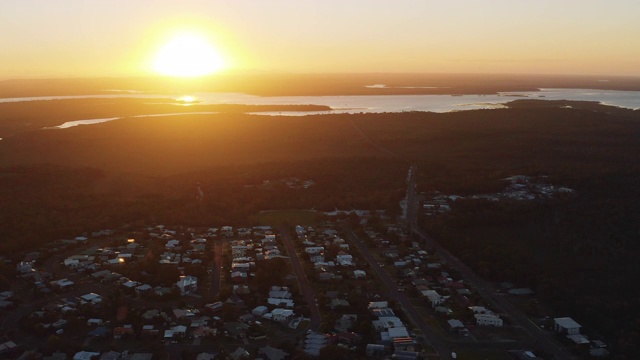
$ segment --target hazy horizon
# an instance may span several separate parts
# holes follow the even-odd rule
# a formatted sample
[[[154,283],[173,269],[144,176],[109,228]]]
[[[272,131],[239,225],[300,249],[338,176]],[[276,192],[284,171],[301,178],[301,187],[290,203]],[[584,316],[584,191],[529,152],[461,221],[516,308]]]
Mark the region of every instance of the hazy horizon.
[[[384,1],[304,1],[282,0],[267,2],[238,1],[231,4],[221,1],[150,1],[106,2],[26,0],[0,3],[0,32],[11,35],[0,39],[3,55],[0,61],[0,78],[75,78],[148,76],[154,74],[153,61],[175,33],[187,31],[195,34],[212,47],[222,72],[295,73],[395,73],[593,75],[602,76],[640,76],[640,46],[636,45],[640,32],[636,14],[640,13],[640,3],[626,0],[603,1],[493,1],[489,4],[473,1],[443,2],[405,0],[392,3]]]

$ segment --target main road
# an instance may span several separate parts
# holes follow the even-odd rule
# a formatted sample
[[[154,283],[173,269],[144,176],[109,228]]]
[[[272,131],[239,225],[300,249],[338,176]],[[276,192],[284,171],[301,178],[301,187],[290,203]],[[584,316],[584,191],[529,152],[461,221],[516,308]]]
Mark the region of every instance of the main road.
[[[364,243],[357,236],[354,232],[348,229],[348,234],[352,244],[356,246],[360,252],[385,285],[387,287],[389,296],[398,303],[400,304],[403,310],[411,322],[422,332],[430,346],[437,352],[441,359],[449,359],[451,351],[442,340],[422,319],[420,315],[408,298],[398,290],[396,283],[378,263]]]
[[[496,290],[493,285],[483,279],[474,273],[471,269],[432,238],[417,225],[417,219],[418,199],[415,191],[416,187],[416,178],[417,168],[414,164],[409,171],[407,183],[407,228],[414,233],[420,236],[428,249],[430,247],[435,249],[442,260],[446,261],[448,266],[458,271],[467,283],[471,284],[482,297],[489,302],[490,306],[502,313],[507,315],[511,318],[513,322],[525,329],[535,341],[537,347],[541,348],[547,353],[551,354],[558,360],[569,360],[573,358],[563,350],[561,346],[554,341],[549,335],[528,318],[518,309],[503,296],[496,295]],[[413,211],[409,211],[412,207]]]
[[[209,297],[214,298],[219,295],[221,285],[222,269],[222,254],[223,250],[224,242],[223,240],[215,240],[213,247],[213,259],[211,271],[211,282],[209,290]]]
[[[315,301],[313,290],[310,285],[306,276],[304,270],[292,241],[292,236],[288,228],[282,226],[279,230],[281,238],[284,243],[291,261],[298,283],[300,291],[308,305],[310,312],[310,319],[309,330],[316,331],[319,329],[321,319],[318,307]]]

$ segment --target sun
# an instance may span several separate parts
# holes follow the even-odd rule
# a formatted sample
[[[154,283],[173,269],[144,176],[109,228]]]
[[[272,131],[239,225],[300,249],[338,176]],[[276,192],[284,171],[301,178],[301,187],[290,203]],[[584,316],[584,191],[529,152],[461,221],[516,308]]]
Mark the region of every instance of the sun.
[[[174,35],[164,46],[162,46],[155,56],[153,64],[153,69],[158,73],[165,75],[183,77],[193,77],[207,75],[219,72],[225,68],[226,64],[223,58],[216,48],[202,36],[196,33],[185,32]]]

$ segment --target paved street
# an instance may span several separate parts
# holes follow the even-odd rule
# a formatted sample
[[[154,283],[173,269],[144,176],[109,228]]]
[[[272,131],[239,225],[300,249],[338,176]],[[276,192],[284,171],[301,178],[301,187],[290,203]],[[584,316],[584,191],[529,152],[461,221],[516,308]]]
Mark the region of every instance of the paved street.
[[[490,306],[498,312],[509,316],[514,323],[527,331],[531,337],[535,339],[536,345],[559,360],[568,360],[573,358],[546,333],[529,319],[503,296],[496,296],[496,290],[493,285],[476,275],[468,266],[463,263],[417,226],[417,219],[418,199],[415,191],[417,168],[414,164],[409,173],[407,191],[407,206],[415,210],[407,212],[407,225],[409,229],[422,238],[427,248],[435,248],[440,258],[446,262],[448,266],[458,271],[462,276],[465,282],[473,286],[483,298],[489,302]]]
[[[424,335],[428,342],[436,351],[440,356],[441,359],[450,359],[450,350],[439,337],[422,319],[418,312],[408,298],[403,293],[399,292],[396,283],[378,263],[363,242],[351,231],[349,231],[349,238],[352,244],[356,246],[360,252],[368,262],[370,266],[387,287],[389,296],[401,305],[405,313],[411,321]]]
[[[315,301],[314,292],[307,279],[303,268],[294,246],[292,236],[289,230],[285,227],[279,229],[281,238],[284,243],[291,261],[299,286],[299,288],[304,298],[307,303],[311,313],[309,329],[313,331],[317,331],[320,325],[321,317],[317,305]]]
[[[222,256],[224,241],[220,240],[216,240],[213,245],[213,262],[211,272],[211,284],[209,290],[209,294],[210,298],[214,298],[219,294],[220,290],[222,271]]]

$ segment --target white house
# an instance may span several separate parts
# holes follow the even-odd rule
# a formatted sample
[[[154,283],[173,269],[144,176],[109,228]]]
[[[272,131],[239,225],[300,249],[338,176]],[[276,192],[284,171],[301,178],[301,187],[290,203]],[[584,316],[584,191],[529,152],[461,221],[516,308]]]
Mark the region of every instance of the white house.
[[[365,278],[366,276],[366,272],[362,270],[354,270],[353,273],[354,278],[357,279]]]
[[[101,296],[97,294],[93,293],[88,293],[90,294],[87,294],[80,296],[81,300],[82,300],[88,303],[97,304],[101,302],[102,300]]]
[[[288,309],[276,308],[271,312],[272,316],[272,319],[277,322],[284,323],[288,323],[292,318],[294,314],[293,310]]]
[[[80,261],[77,259],[72,259],[68,258],[64,260],[64,266],[68,267],[72,269],[75,269],[79,267]]]
[[[51,283],[61,289],[68,289],[74,286],[74,282],[71,281],[65,278],[53,282]]]
[[[501,318],[494,314],[475,314],[474,316],[476,320],[477,325],[482,326],[496,326],[500,327],[503,326],[503,321]]]
[[[426,297],[433,307],[437,306],[443,303],[444,299],[437,291],[433,290],[425,290],[421,292],[422,295]]]
[[[554,318],[554,328],[557,332],[562,333],[569,335],[579,334],[581,326],[570,317],[564,317],[560,318]]]
[[[92,318],[87,320],[87,326],[98,326],[103,324],[103,320],[98,318]]]
[[[194,293],[197,291],[198,281],[197,277],[189,276],[181,276],[179,281],[175,284],[179,289],[181,293],[181,295],[185,295],[187,294]]]
[[[305,248],[305,250],[306,253],[311,255],[312,254],[316,254],[323,253],[324,251],[324,247],[309,247]]]
[[[341,254],[336,256],[336,263],[337,263],[341,266],[353,266],[353,259],[352,255],[348,254]]]

